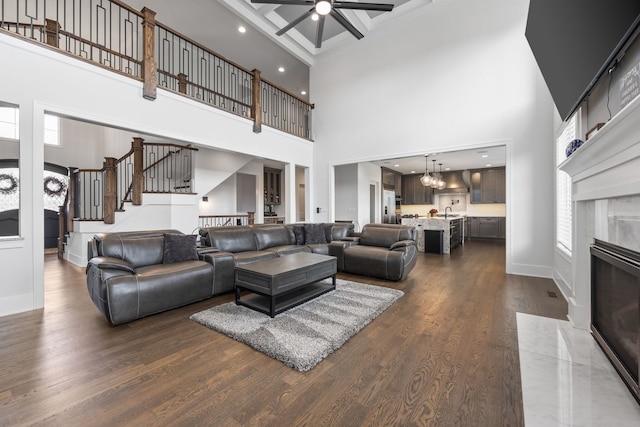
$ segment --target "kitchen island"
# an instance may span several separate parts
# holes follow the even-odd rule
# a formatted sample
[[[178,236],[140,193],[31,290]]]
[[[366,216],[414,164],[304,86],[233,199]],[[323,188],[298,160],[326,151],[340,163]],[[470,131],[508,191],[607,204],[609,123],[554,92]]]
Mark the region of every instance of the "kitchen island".
[[[425,230],[442,231],[441,236],[442,239],[441,246],[443,254],[450,254],[451,250],[463,241],[464,231],[464,217],[460,215],[444,217],[440,216],[436,217],[432,217],[402,218],[402,224],[414,226],[418,231],[417,248],[419,252],[425,252]]]

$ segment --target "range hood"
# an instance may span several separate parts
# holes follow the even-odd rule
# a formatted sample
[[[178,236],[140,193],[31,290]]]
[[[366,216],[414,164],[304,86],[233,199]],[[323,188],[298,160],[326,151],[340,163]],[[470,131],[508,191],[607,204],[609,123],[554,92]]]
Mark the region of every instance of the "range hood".
[[[444,189],[435,189],[435,194],[455,194],[468,193],[470,186],[470,174],[468,170],[462,171],[442,172],[444,182],[445,181],[446,185]]]

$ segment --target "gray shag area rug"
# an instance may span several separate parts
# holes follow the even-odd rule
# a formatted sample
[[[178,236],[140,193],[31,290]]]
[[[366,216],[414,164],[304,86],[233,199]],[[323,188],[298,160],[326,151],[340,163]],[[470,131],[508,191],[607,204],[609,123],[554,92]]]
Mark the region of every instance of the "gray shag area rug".
[[[238,306],[233,302],[227,303],[193,314],[190,319],[248,345],[274,358],[299,371],[308,371],[343,344],[401,297],[404,293],[399,290],[337,279],[336,289],[278,315],[273,318],[243,306]]]

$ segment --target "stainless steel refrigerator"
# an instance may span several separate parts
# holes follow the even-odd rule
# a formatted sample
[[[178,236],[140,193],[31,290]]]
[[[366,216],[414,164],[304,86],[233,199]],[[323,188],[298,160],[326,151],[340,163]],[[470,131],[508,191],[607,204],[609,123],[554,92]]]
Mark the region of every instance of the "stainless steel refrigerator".
[[[383,223],[387,223],[396,224],[396,196],[394,190],[383,190],[382,207],[383,212],[382,213]]]

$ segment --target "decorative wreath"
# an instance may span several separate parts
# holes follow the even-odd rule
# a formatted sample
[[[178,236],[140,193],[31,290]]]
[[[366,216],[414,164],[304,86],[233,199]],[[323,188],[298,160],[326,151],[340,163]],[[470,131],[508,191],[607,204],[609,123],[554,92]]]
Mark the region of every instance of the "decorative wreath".
[[[6,195],[11,194],[16,192],[18,188],[18,180],[13,176],[9,174],[3,173],[0,176],[0,194]]]
[[[49,196],[57,196],[61,194],[65,191],[66,187],[65,183],[59,179],[55,177],[47,177],[44,181],[44,192]]]

